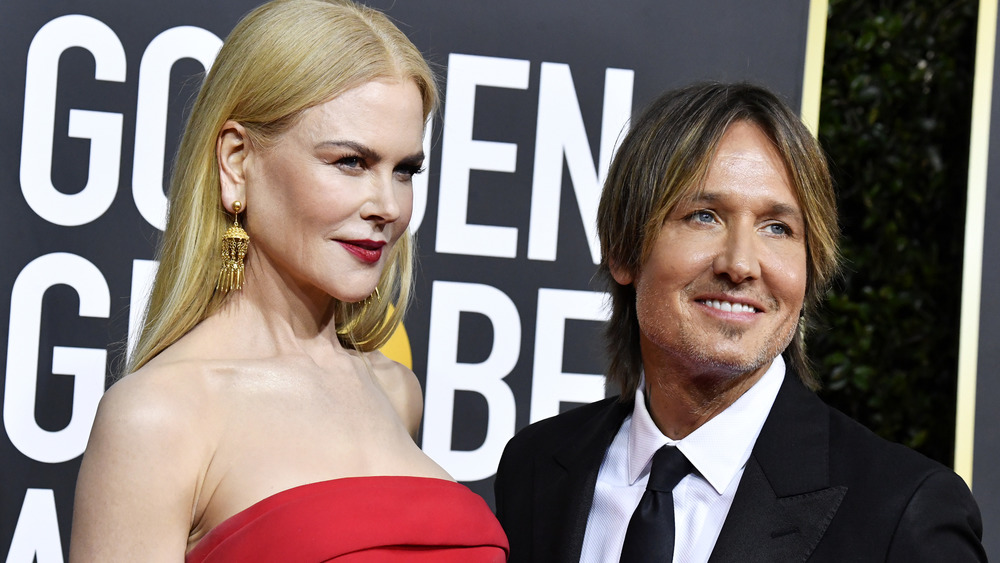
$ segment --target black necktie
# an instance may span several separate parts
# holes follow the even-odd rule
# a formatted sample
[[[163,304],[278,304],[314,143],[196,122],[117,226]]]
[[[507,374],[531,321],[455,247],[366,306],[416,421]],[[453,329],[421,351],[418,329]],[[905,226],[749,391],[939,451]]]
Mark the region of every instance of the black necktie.
[[[646,489],[628,524],[620,560],[621,563],[637,563],[668,562],[672,561],[675,529],[672,491],[681,479],[693,470],[693,466],[675,446],[665,445],[654,454],[649,478]]]

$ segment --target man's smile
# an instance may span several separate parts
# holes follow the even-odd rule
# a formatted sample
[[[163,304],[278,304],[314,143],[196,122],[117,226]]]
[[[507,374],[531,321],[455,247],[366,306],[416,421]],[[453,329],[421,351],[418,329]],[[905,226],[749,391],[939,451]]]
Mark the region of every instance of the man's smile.
[[[714,309],[720,310],[724,312],[747,313],[756,313],[761,311],[750,305],[742,303],[718,300],[716,299],[704,300],[698,299],[697,302],[708,306]]]

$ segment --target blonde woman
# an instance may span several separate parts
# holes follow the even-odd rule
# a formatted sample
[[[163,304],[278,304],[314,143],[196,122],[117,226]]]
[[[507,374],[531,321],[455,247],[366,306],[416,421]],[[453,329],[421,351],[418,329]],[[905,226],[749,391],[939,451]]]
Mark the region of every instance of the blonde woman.
[[[505,561],[507,540],[483,500],[455,482],[413,443],[423,405],[415,374],[376,351],[394,330],[407,303],[411,276],[411,242],[406,229],[412,208],[412,176],[423,168],[422,130],[438,100],[432,75],[417,49],[379,12],[344,0],[277,0],[248,13],[227,39],[199,94],[182,141],[170,194],[170,213],[159,256],[160,264],[144,327],[126,375],[109,389],[101,403],[77,483],[71,550],[72,561],[324,561],[343,557],[352,561]]]

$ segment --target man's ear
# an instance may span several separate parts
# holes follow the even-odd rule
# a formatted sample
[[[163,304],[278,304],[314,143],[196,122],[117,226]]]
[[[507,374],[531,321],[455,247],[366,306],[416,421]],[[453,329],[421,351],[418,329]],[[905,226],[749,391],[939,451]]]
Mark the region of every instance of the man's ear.
[[[609,259],[609,264],[608,262],[610,272],[614,280],[619,284],[625,286],[632,284],[634,280],[634,275],[619,264],[617,260],[613,259]]]
[[[234,213],[233,202],[240,201],[243,209],[247,209],[246,170],[250,147],[249,139],[245,127],[234,121],[230,120],[225,122],[217,138],[216,153],[220,179],[220,194],[223,205],[228,212]]]

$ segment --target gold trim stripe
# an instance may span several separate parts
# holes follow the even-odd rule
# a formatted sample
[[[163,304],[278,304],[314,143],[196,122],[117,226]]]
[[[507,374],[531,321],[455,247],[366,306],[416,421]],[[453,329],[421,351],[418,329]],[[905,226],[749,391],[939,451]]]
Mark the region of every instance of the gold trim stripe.
[[[975,428],[976,388],[980,318],[983,246],[991,113],[991,104],[997,24],[997,0],[981,0],[979,10],[973,94],[963,270],[956,415],[955,454],[955,470],[972,488]]]
[[[805,57],[805,66],[803,74],[802,100],[800,114],[803,121],[807,127],[814,135],[818,134],[821,93],[828,8],[828,0],[810,0]]]

